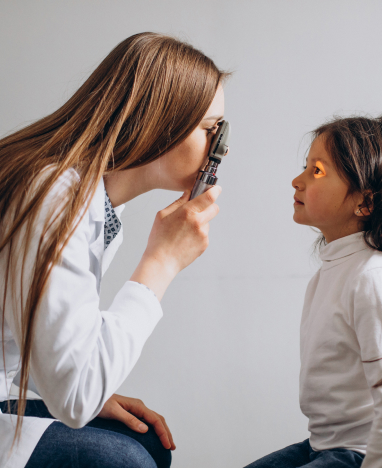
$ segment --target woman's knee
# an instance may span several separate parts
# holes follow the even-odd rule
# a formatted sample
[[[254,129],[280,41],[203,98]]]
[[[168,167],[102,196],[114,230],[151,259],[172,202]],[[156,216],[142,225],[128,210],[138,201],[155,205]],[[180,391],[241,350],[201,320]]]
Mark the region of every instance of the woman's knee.
[[[171,450],[164,448],[160,440],[153,427],[154,426],[149,426],[149,430],[143,434],[134,433],[129,436],[138,441],[150,454],[154,460],[158,468],[169,468],[171,464],[172,458]]]
[[[158,468],[170,468],[172,460],[172,455],[170,450],[168,449],[163,448],[159,453],[155,453],[153,457],[156,463],[157,467]]]
[[[81,453],[81,460],[78,466],[91,466],[97,468],[157,468],[157,465],[153,458],[143,446],[138,442],[130,437],[119,434],[104,431],[101,435],[99,430],[89,429],[93,433],[88,440],[82,441],[78,441],[79,446],[77,453]]]
[[[142,434],[134,431],[119,421],[115,420],[108,420],[101,418],[96,418],[86,426],[122,434],[135,440],[144,447],[154,460],[158,468],[170,468],[172,458],[170,450],[164,448],[160,440],[153,427],[150,424],[148,431]]]
[[[95,453],[90,447],[86,456],[92,458],[92,461],[80,466],[88,466],[104,468],[170,468],[172,458],[171,451],[164,448],[161,444],[148,447],[128,436],[110,431],[104,431],[108,434],[101,443],[94,441],[97,446]],[[97,466],[96,462],[100,456],[104,463]]]
[[[54,422],[44,433],[25,468],[46,468],[50,467],[61,468],[76,468],[80,466],[88,466],[94,468],[158,468],[153,458],[141,444],[128,436],[100,429],[85,427],[81,429],[72,429],[59,422]]]

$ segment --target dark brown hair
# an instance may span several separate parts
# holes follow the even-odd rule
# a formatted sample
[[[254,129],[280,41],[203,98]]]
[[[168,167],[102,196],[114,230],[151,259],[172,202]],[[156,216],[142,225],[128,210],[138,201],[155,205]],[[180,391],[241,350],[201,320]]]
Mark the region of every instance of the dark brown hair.
[[[113,171],[125,170],[150,163],[181,143],[199,123],[210,106],[219,84],[227,74],[219,70],[210,59],[190,45],[170,37],[154,33],[142,33],[131,36],[119,44],[104,60],[74,95],[57,111],[25,128],[0,140],[0,255],[6,255],[6,271],[0,273],[5,276],[2,326],[3,332],[7,287],[12,286],[15,262],[13,258],[25,258],[33,236],[33,227],[45,198],[61,175],[72,167],[80,176],[79,181],[73,181],[65,196],[65,203],[47,219],[38,245],[33,274],[27,291],[22,294],[22,310],[19,329],[21,339],[20,350],[22,360],[17,424],[15,438],[19,437],[25,406],[36,314],[52,268],[59,262],[62,251],[90,201],[102,176]],[[14,251],[20,231],[25,232],[24,252]]]
[[[371,248],[382,251],[382,118],[356,117],[342,118],[336,117],[332,120],[317,128],[312,133],[313,139],[323,136],[326,149],[332,159],[339,176],[349,185],[347,196],[357,193],[363,194],[366,206],[372,208],[371,214],[361,221],[365,241]],[[318,245],[325,243],[325,238],[321,235],[317,241]]]

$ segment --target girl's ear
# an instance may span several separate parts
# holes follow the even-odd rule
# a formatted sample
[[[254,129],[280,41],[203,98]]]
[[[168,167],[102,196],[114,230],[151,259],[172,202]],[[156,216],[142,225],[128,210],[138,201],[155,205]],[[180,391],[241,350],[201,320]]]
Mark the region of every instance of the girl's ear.
[[[363,193],[363,195],[360,194],[360,200],[358,201],[362,201],[357,205],[355,212],[357,216],[361,217],[370,216],[373,211],[373,192],[370,190],[368,190]]]

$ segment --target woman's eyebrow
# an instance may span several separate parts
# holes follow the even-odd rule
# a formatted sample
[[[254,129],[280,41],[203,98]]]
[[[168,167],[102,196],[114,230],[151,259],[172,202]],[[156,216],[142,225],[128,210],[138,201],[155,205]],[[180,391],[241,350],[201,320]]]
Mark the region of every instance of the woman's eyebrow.
[[[209,116],[204,118],[203,121],[210,120],[218,121],[223,119],[224,117],[225,116],[214,115],[213,116]]]

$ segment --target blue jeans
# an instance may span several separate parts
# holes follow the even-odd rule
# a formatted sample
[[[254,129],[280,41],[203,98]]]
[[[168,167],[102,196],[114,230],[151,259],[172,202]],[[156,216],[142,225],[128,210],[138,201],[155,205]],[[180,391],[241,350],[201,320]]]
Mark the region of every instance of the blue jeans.
[[[78,468],[82,467],[103,468],[169,468],[171,464],[171,451],[164,448],[151,425],[145,434],[136,433],[119,421],[96,418],[80,429],[72,429],[58,421],[52,423],[45,431],[35,448],[25,468]],[[28,400],[25,415],[45,418],[53,418],[42,400]],[[0,408],[3,413],[8,413],[8,402],[0,402]],[[12,402],[11,412],[14,413],[17,402]]]
[[[272,453],[252,463],[244,468],[295,468],[299,467],[316,468],[359,468],[363,461],[364,455],[353,451],[339,448],[320,451],[314,451],[311,447],[308,439],[302,442],[292,445],[278,451]]]

